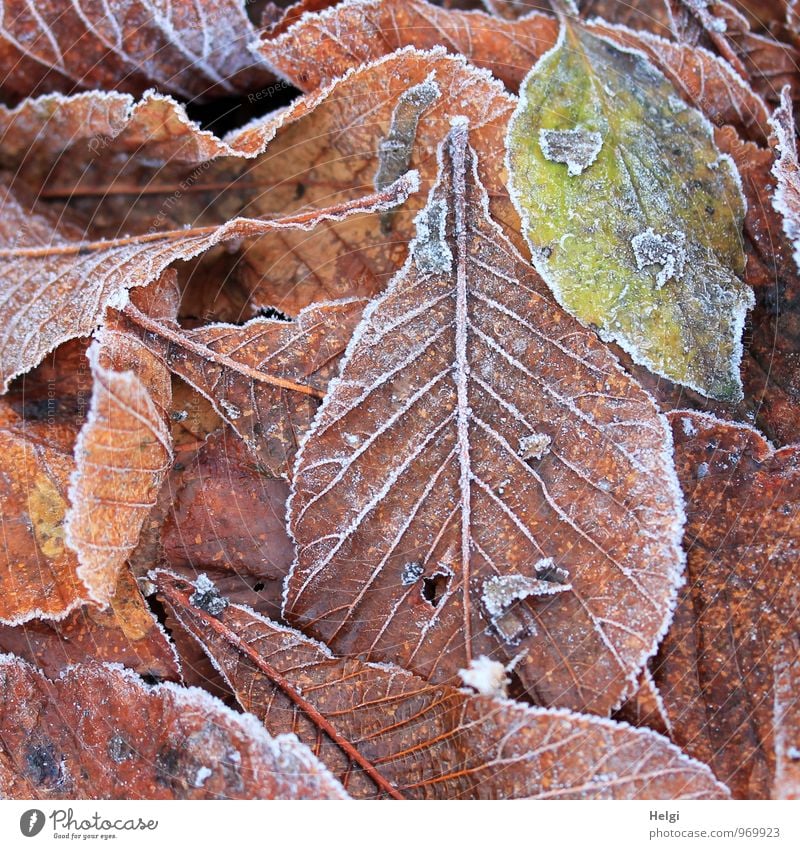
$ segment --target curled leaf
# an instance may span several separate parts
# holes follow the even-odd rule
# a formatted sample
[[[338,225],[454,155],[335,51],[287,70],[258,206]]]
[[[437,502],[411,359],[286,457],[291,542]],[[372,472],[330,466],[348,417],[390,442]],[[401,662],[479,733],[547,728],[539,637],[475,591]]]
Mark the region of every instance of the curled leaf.
[[[778,181],[772,197],[772,205],[782,215],[784,232],[792,244],[795,263],[800,270],[800,164],[798,164],[797,143],[793,106],[789,89],[785,87],[782,91],[780,104],[769,121],[776,135],[778,153],[771,171]]]
[[[101,321],[107,306],[124,306],[128,289],[148,285],[176,261],[190,259],[226,240],[257,236],[285,229],[308,230],[325,220],[338,219],[360,212],[383,211],[404,201],[418,186],[415,173],[405,175],[383,191],[326,208],[274,220],[235,218],[223,224],[141,234],[136,236],[86,241],[76,226],[65,226],[51,209],[28,210],[7,189],[1,203],[3,215],[0,227],[0,268],[6,276],[6,284],[0,296],[0,317],[4,321],[0,337],[0,378],[5,389],[11,379],[36,365],[48,351],[69,339],[89,334]]]
[[[715,398],[737,399],[742,394],[739,370],[742,328],[746,311],[753,303],[752,291],[740,280],[744,270],[741,230],[744,206],[734,164],[716,149],[708,122],[681,100],[672,85],[640,54],[621,48],[577,23],[565,20],[558,44],[535,66],[522,88],[522,98],[509,128],[508,157],[514,197],[535,264],[561,304],[586,325],[599,328],[602,337],[618,342],[638,362],[666,377]],[[554,98],[555,91],[568,93],[566,98]]]
[[[78,574],[90,590],[92,599],[103,606],[109,603],[116,586],[118,573],[126,558],[136,547],[142,525],[153,505],[173,457],[167,414],[171,399],[170,377],[162,357],[153,354],[135,337],[112,325],[105,328],[87,353],[94,383],[90,410],[75,447],[76,466],[69,492],[70,509],[65,522],[67,545],[77,553],[80,563]],[[177,292],[174,286],[174,275],[166,275],[156,286],[137,292],[134,297],[142,305],[153,299],[146,308],[163,311],[166,316],[174,316],[177,306]]]

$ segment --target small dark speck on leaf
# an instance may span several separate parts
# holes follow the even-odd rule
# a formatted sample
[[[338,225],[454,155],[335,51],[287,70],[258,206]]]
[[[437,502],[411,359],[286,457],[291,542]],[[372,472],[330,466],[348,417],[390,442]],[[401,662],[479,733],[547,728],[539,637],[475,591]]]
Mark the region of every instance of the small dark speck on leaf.
[[[195,592],[191,595],[189,600],[192,605],[197,608],[204,611],[212,616],[219,616],[229,604],[228,599],[222,596],[216,587],[205,574],[201,574],[195,582]]]
[[[51,744],[44,745],[32,745],[27,749],[25,757],[28,774],[34,783],[40,785],[54,785],[60,782],[61,776],[61,763],[55,752],[55,747]]]
[[[125,738],[117,734],[111,737],[108,742],[107,747],[108,754],[112,761],[119,764],[134,757],[134,751]]]

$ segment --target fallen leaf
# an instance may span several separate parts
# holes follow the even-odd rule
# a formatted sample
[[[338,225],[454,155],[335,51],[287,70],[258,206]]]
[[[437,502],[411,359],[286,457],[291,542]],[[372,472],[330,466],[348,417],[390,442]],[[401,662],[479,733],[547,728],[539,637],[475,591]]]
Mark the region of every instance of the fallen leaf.
[[[292,228],[308,231],[322,221],[359,212],[383,211],[403,201],[418,187],[414,174],[399,178],[388,190],[320,210],[273,220],[235,218],[219,225],[147,233],[136,236],[86,241],[75,227],[65,225],[53,211],[41,207],[30,212],[7,190],[2,200],[2,236],[7,246],[0,250],[0,266],[9,282],[0,301],[0,314],[4,327],[0,342],[0,376],[6,389],[11,379],[38,364],[46,353],[70,338],[89,335],[101,321],[107,306],[123,306],[128,288],[149,285],[174,262],[192,258],[221,242]]]
[[[336,658],[322,645],[239,606],[227,605],[216,616],[197,606],[196,587],[161,571],[157,577],[163,596],[181,625],[200,643],[230,683],[243,707],[261,718],[271,734],[290,729],[317,752],[355,798],[395,796],[418,799],[609,798],[724,798],[728,793],[703,765],[686,758],[662,736],[607,720],[563,711],[536,709],[507,700],[472,694],[446,685],[433,685],[397,667]]]
[[[780,105],[774,112],[770,122],[775,134],[777,152],[772,171],[778,183],[772,195],[772,203],[776,211],[782,215],[784,232],[792,244],[795,263],[800,269],[800,167],[797,154],[797,140],[792,102],[788,88],[783,88]]]
[[[0,566],[0,622],[15,625],[37,617],[61,619],[90,597],[89,590],[80,578],[77,556],[65,545],[64,519],[67,508],[67,490],[74,463],[70,450],[48,444],[40,435],[42,428],[26,427],[23,421],[19,426],[0,430],[0,495],[3,505],[1,526],[3,542]]]
[[[668,621],[681,570],[679,493],[673,480],[668,432],[649,398],[625,375],[597,339],[550,301],[543,284],[490,217],[464,122],[458,122],[440,149],[440,177],[419,217],[409,259],[384,296],[370,306],[297,458],[290,504],[290,527],[299,556],[287,583],[284,613],[290,623],[327,642],[336,653],[393,661],[436,681],[455,681],[472,658],[484,655],[507,663],[521,654],[515,670],[535,702],[603,713],[612,709],[653,650]]]
[[[7,799],[254,799],[347,798],[341,786],[304,746],[291,736],[270,737],[252,716],[236,714],[201,689],[185,689],[169,683],[147,688],[136,675],[114,664],[95,664],[72,667],[52,681],[18,658],[5,654],[0,657],[0,732],[4,744],[0,752],[0,794]]]
[[[774,669],[775,677],[774,735],[775,744],[776,772],[772,798],[785,799],[800,799],[800,646],[797,635],[781,645],[776,653],[778,658]]]
[[[767,124],[769,113],[766,103],[735,70],[719,56],[701,46],[675,42],[648,32],[638,31],[600,21],[591,21],[584,29],[598,36],[609,38],[623,48],[640,52],[656,65],[675,87],[682,98],[699,110],[716,126],[731,125],[745,138],[764,144],[768,133]]]
[[[109,323],[102,331],[87,353],[94,381],[93,393],[86,423],[79,434],[75,449],[76,467],[69,490],[69,511],[65,520],[66,544],[77,554],[80,564],[76,573],[89,589],[91,599],[104,607],[112,598],[120,569],[137,544],[141,527],[152,507],[173,457],[167,414],[171,401],[170,376],[163,358],[151,352],[134,336]],[[167,320],[175,314],[178,296],[173,276],[168,273],[152,286],[133,293],[133,304]]]
[[[739,366],[742,354],[741,335],[745,314],[754,302],[751,290],[740,280],[745,268],[740,236],[744,207],[734,164],[715,149],[708,124],[679,98],[674,88],[641,54],[624,51],[565,18],[559,43],[530,73],[509,130],[508,151],[512,192],[536,266],[561,304],[586,325],[598,327],[602,337],[617,342],[635,360],[657,373],[711,397],[737,400],[742,394]],[[568,101],[553,101],[554,89],[569,91]]]
[[[125,319],[142,330],[141,341],[153,350],[163,349],[166,365],[210,401],[217,412],[242,439],[266,471],[277,477],[287,477],[298,445],[310,425],[324,392],[366,304],[366,299],[350,299],[336,302],[316,304],[301,311],[294,322],[257,317],[241,325],[213,323],[188,331],[153,320],[131,305],[124,309]]]
[[[188,99],[202,99],[245,91],[273,79],[266,69],[255,62],[247,47],[256,34],[241,0],[200,0],[191,4],[165,5],[144,0],[119,0],[114,4],[84,4],[69,7],[53,0],[45,0],[34,7],[22,2],[6,3],[0,23],[0,89],[7,100],[36,93],[57,91],[68,93],[80,88],[111,88],[140,94],[153,85]]]
[[[403,47],[411,46],[426,51],[442,44],[451,53],[464,56],[477,67],[487,68],[514,92],[534,61],[556,41],[558,26],[554,16],[533,12],[511,24],[478,11],[443,9],[422,0],[380,0],[371,3],[339,3],[317,14],[307,14],[276,37],[270,32],[264,33],[256,49],[271,66],[303,91],[310,91],[330,83],[358,65],[379,59]]]
[[[686,547],[688,552],[687,579],[671,626],[652,669],[671,724],[674,741],[691,755],[708,764],[738,798],[770,798],[775,770],[773,719],[776,649],[800,628],[800,600],[792,570],[800,550],[797,515],[800,505],[800,453],[795,446],[774,451],[758,432],[699,413],[670,413],[675,439],[676,466],[687,501]]]
[[[89,605],[75,610],[59,621],[32,620],[18,627],[0,626],[0,653],[14,654],[36,666],[48,677],[56,678],[66,667],[95,660],[120,663],[151,681],[180,680],[181,674],[173,646],[146,604],[131,573],[125,568],[120,573],[115,593],[106,611]]]
[[[679,41],[688,41],[691,45],[705,40],[762,96],[773,101],[778,99],[779,93],[784,85],[797,85],[800,54],[793,46],[778,40],[769,34],[753,32],[747,17],[731,4],[720,0],[711,3],[698,0],[681,0],[676,4],[685,11],[680,26],[676,27],[673,14],[673,29]]]

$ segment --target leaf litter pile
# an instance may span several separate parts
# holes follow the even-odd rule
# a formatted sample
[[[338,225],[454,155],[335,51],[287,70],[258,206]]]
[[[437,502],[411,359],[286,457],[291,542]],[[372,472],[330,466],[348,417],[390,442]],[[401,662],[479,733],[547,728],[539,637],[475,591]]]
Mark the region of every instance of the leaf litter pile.
[[[800,21],[795,4],[685,0],[524,4],[374,0],[281,4],[212,0],[161,7],[139,0],[115,0],[96,9],[48,0],[34,6],[6,5],[0,28],[0,270],[0,495],[0,796],[11,798],[795,798],[800,796],[800,181],[793,97],[800,97]]]

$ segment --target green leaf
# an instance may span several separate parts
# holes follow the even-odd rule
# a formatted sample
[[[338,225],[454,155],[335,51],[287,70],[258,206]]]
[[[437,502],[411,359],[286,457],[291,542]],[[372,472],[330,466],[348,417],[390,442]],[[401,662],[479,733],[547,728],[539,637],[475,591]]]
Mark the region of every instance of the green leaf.
[[[562,31],[557,43],[532,70],[522,86],[520,103],[511,121],[507,143],[511,189],[536,266],[560,304],[587,325],[597,328],[604,340],[617,342],[638,362],[665,377],[717,399],[740,399],[742,394],[739,366],[742,354],[741,335],[746,312],[753,304],[753,293],[742,281],[745,261],[741,233],[745,206],[735,165],[714,146],[711,124],[679,98],[672,84],[639,53],[623,49],[562,15]]]

